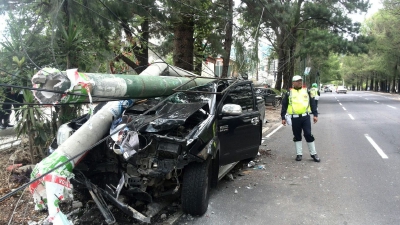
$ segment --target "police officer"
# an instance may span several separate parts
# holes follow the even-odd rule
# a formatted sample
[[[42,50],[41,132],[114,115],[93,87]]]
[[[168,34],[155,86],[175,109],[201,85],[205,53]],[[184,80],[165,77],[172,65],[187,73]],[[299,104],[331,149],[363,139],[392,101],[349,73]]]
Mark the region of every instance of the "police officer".
[[[313,82],[312,87],[310,90],[310,94],[311,98],[314,98],[316,107],[318,111],[318,102],[320,94],[320,91],[318,90],[318,86],[315,82],[314,84]]]
[[[320,158],[318,156],[315,148],[314,137],[311,132],[311,127],[310,114],[313,114],[313,120],[315,124],[318,120],[318,114],[314,99],[310,95],[306,88],[302,88],[302,76],[295,75],[292,80],[293,87],[283,96],[282,105],[281,116],[283,125],[286,125],[286,121],[285,117],[286,113],[291,116],[292,126],[292,131],[294,136],[293,141],[294,141],[297,155],[296,157],[296,161],[302,161],[302,130],[304,133],[304,137],[306,140],[309,150],[311,156],[315,162],[320,162]]]

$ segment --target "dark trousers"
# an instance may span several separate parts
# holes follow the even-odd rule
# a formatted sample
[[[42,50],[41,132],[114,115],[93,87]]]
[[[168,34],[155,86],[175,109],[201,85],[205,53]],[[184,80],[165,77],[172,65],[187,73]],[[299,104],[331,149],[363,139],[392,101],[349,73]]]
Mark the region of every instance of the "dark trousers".
[[[304,138],[305,138],[307,142],[313,142],[314,140],[314,138],[311,132],[311,124],[310,115],[306,115],[306,116],[296,118],[292,118],[292,130],[294,137],[293,141],[301,141],[302,139],[302,130],[304,133]]]

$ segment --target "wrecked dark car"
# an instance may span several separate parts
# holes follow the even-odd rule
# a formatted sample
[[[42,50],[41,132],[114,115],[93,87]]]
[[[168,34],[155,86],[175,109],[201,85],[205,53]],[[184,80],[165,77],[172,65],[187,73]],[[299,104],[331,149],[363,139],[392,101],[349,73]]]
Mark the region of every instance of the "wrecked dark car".
[[[273,89],[267,88],[263,88],[257,87],[259,88],[255,88],[256,97],[257,96],[263,98],[266,104],[272,104],[272,106],[276,107],[280,106],[280,105],[282,101],[282,96],[276,93],[275,92]]]
[[[195,215],[203,215],[207,210],[209,199],[209,189],[217,185],[220,166],[246,159],[256,157],[261,140],[262,129],[265,113],[265,105],[262,100],[258,102],[254,92],[252,81],[241,81],[215,80],[205,85],[196,87],[185,91],[180,91],[168,97],[136,100],[135,104],[124,112],[123,116],[114,120],[110,129],[110,135],[105,141],[91,150],[74,168],[74,173],[77,178],[82,177],[87,181],[85,188],[91,190],[98,190],[91,192],[93,198],[99,198],[104,197],[128,215],[141,221],[148,222],[149,215],[137,207],[139,202],[145,204],[150,203],[161,197],[172,195],[180,195],[183,212]],[[67,124],[59,132],[58,137],[68,136],[88,120],[88,116],[84,116]],[[106,220],[112,220],[112,216],[102,213]],[[52,145],[53,150],[57,148],[57,140]],[[92,194],[96,192],[101,194]]]

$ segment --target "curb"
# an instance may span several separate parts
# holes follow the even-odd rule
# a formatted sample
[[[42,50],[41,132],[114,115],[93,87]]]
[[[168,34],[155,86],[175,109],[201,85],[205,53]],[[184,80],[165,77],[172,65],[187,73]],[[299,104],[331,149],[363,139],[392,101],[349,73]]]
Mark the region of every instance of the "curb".
[[[3,130],[0,130],[0,137],[7,136],[17,135],[16,134],[15,129],[12,127],[8,128],[7,128]]]

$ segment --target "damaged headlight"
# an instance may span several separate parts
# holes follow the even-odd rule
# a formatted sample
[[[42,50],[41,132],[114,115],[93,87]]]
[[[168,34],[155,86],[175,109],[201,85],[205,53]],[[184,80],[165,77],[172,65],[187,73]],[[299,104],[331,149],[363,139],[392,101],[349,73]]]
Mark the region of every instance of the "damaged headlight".
[[[139,140],[138,133],[135,131],[130,131],[127,127],[123,128],[126,124],[120,124],[113,130],[117,130],[120,129],[120,131],[115,133],[112,137],[112,138],[115,142],[113,146],[113,151],[117,154],[122,154],[126,161],[139,151]]]
[[[181,146],[180,144],[165,142],[160,142],[157,149],[160,156],[164,158],[177,158],[181,153]]]

